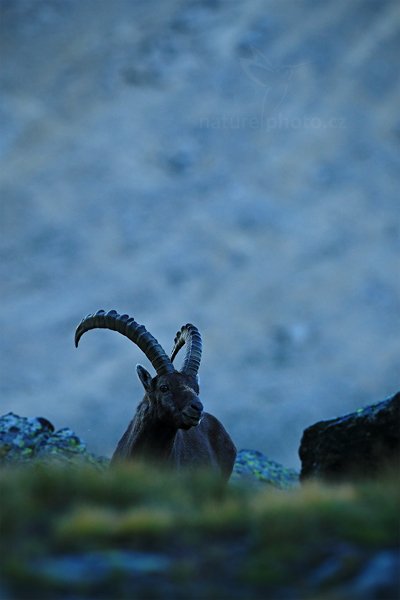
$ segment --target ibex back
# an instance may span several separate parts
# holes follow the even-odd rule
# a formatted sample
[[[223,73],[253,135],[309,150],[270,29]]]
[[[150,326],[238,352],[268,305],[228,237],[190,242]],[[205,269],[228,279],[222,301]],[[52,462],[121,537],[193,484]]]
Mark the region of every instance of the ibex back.
[[[136,371],[145,391],[145,395],[127,429],[118,444],[112,458],[112,463],[120,461],[137,459],[163,463],[177,469],[185,468],[207,467],[219,471],[223,478],[228,479],[232,471],[236,455],[236,449],[229,435],[221,423],[211,414],[203,412],[203,406],[199,398],[198,372],[201,360],[202,346],[201,336],[197,328],[190,324],[184,325],[176,335],[171,357],[167,355],[159,343],[145,328],[127,315],[120,315],[114,310],[107,312],[100,310],[94,314],[86,316],[77,328],[75,335],[75,345],[77,346],[82,335],[90,329],[105,328],[117,331],[131,340],[141,349],[157,371],[155,378],[139,364]],[[186,343],[186,354],[180,372],[174,368],[173,362],[178,352]]]

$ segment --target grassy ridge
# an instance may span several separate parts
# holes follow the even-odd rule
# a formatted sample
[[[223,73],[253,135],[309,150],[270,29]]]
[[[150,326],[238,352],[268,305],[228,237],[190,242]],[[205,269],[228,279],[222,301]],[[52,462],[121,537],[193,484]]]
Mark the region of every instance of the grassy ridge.
[[[61,597],[71,589],[78,594],[108,597],[132,597],[133,590],[139,598],[183,597],[188,593],[197,598],[258,598],[267,590],[294,590],[317,598],[320,591],[332,589],[355,576],[368,558],[381,549],[394,548],[398,543],[400,489],[395,479],[388,474],[379,481],[333,486],[310,484],[291,491],[226,486],[206,473],[175,475],[152,470],[147,466],[126,467],[99,473],[89,469],[54,468],[38,465],[30,468],[6,469],[0,472],[2,561],[3,579],[18,597]],[[102,563],[115,558],[113,568],[99,568],[98,578],[76,576],[90,552]],[[340,565],[332,575],[321,579],[313,575],[334,556],[340,556]],[[117,552],[124,552],[124,560],[143,560],[124,568]],[[66,556],[73,565],[72,577],[63,572]],[[152,568],[139,568],[146,557],[155,560]]]

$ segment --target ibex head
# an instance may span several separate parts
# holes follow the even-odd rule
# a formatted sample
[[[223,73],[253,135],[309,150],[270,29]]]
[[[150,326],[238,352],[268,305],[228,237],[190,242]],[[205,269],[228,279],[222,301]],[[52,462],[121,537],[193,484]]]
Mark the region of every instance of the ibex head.
[[[184,325],[175,337],[171,358],[169,358],[159,343],[145,328],[127,315],[120,315],[114,310],[107,312],[101,310],[84,318],[76,329],[75,338],[75,344],[77,348],[81,336],[90,329],[99,328],[105,328],[117,331],[131,340],[141,349],[157,371],[154,378],[143,366],[137,365],[137,373],[145,391],[145,396],[144,400],[148,402],[149,408],[155,416],[173,428],[186,430],[199,424],[203,413],[203,407],[199,399],[198,372],[201,360],[202,344],[200,333],[195,326],[190,324]],[[173,361],[179,351],[186,343],[186,353],[182,368],[179,372],[173,365]]]

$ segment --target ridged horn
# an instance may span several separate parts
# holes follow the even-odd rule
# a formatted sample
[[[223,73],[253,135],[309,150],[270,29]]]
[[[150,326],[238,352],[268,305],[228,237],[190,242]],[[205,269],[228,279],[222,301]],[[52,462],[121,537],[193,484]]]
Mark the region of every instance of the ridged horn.
[[[106,313],[104,310],[99,310],[94,314],[90,314],[85,317],[78,326],[75,333],[75,346],[78,347],[79,341],[82,335],[89,330],[97,328],[103,328],[117,331],[135,343],[143,352],[152,364],[158,375],[166,374],[175,371],[170,359],[156,339],[148,332],[144,326],[139,324],[127,314],[120,315],[115,310],[111,310]]]
[[[181,348],[186,344],[186,353],[181,371],[182,372],[196,377],[198,373],[200,365],[202,352],[202,341],[201,336],[197,328],[191,324],[186,324],[178,331],[175,337],[173,349],[171,355],[171,364]]]

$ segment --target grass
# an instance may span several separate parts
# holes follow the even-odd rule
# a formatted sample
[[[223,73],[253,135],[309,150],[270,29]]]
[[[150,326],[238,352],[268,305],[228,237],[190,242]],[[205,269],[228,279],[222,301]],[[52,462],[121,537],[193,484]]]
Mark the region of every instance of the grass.
[[[143,465],[99,472],[90,469],[50,468],[47,464],[28,467],[0,470],[2,567],[3,581],[17,597],[62,597],[70,591],[68,581],[35,566],[58,557],[81,557],[90,553],[124,552],[131,556],[156,554],[168,558],[171,565],[169,569],[149,577],[137,573],[133,581],[122,568],[100,575],[101,585],[83,578],[71,588],[77,598],[92,594],[101,597],[132,597],[133,588],[138,598],[184,597],[189,594],[194,598],[247,598],[263,597],[264,590],[292,589],[305,594],[313,573],[334,556],[340,555],[340,565],[332,581],[325,581],[314,589],[316,599],[324,586],[332,586],[355,575],[368,557],[382,549],[395,548],[399,542],[399,484],[393,474],[386,473],[380,480],[330,486],[313,483],[291,491],[226,486],[206,473],[176,475],[153,470]]]

